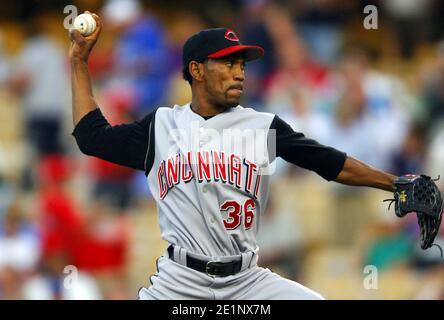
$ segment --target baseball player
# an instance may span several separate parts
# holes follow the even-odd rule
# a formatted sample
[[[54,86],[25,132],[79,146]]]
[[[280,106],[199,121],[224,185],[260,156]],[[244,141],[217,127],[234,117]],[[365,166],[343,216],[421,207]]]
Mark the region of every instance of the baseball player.
[[[275,157],[280,157],[293,164],[314,171],[326,180],[351,185],[368,186],[393,192],[396,177],[373,168],[333,148],[322,145],[295,131],[276,115],[260,112],[239,105],[245,78],[245,63],[261,57],[265,52],[260,46],[242,44],[234,31],[220,28],[204,30],[190,37],[183,46],[183,77],[189,82],[192,92],[192,102],[185,105],[168,108],[159,108],[135,123],[110,126],[94,99],[87,65],[88,57],[101,32],[102,24],[101,18],[94,14],[98,27],[92,35],[85,37],[75,30],[70,30],[71,47],[69,53],[72,69],[72,80],[74,136],[82,153],[144,171],[150,188],[157,203],[158,217],[162,238],[170,244],[164,255],[159,258],[157,264],[158,272],[150,278],[150,286],[139,290],[139,299],[323,299],[319,294],[295,282],[285,279],[274,273],[257,265],[258,249],[255,238],[267,200],[271,168]]]

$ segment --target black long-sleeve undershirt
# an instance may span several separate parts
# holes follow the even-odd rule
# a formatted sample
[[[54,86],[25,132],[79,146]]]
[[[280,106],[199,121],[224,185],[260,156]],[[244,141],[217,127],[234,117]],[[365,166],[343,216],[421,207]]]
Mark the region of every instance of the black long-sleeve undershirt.
[[[74,129],[73,134],[81,151],[85,154],[98,157],[111,162],[144,171],[147,175],[152,166],[154,157],[154,132],[155,110],[141,120],[126,124],[111,126],[104,117],[98,108],[83,117]],[[343,168],[346,157],[345,153],[331,147],[325,146],[311,139],[305,137],[302,133],[296,132],[284,121],[275,115],[270,128],[276,130],[276,155],[293,164],[317,173],[325,179],[330,181],[336,178]]]

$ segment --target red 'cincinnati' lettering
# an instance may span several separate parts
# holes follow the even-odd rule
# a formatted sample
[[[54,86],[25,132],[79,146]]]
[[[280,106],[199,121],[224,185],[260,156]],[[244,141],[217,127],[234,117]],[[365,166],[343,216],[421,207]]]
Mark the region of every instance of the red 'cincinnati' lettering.
[[[251,188],[253,175],[253,171],[256,171],[257,169],[257,165],[250,161],[246,159],[244,159],[244,163],[247,167],[247,171],[245,187],[245,191],[248,191],[246,192],[251,193]]]
[[[230,167],[229,178],[231,184],[237,183],[236,184],[236,185],[239,189],[241,186],[241,173],[242,162],[240,157],[234,154],[230,154],[230,164],[229,169]],[[235,174],[236,176],[236,181],[234,178]]]
[[[157,181],[159,189],[159,195],[160,199],[164,198],[168,192],[181,182],[187,183],[193,179],[197,172],[197,182],[201,183],[205,181],[209,182],[213,181],[223,183],[229,183],[238,189],[242,189],[256,198],[259,191],[260,183],[260,177],[257,164],[249,160],[232,153],[228,155],[221,151],[205,151],[196,153],[188,152],[184,154],[178,153],[167,159],[162,161],[157,171]]]
[[[207,151],[203,152],[197,152],[197,158],[198,174],[198,178],[199,182],[202,182],[204,178],[203,176],[205,175],[205,179],[208,181],[212,180],[211,179],[211,170],[210,165],[211,167],[210,158],[210,153]],[[202,154],[204,154],[206,158],[204,158]]]
[[[225,160],[225,156],[224,152],[221,152],[213,151],[213,160],[214,178],[216,181],[221,180],[224,182],[228,181],[227,180],[227,166]]]
[[[167,164],[167,170],[168,184],[169,188],[179,183],[179,154],[176,154],[174,158],[169,158]]]
[[[193,172],[191,166],[191,152],[187,152],[187,161],[185,161],[184,155],[181,154],[180,156],[181,166],[181,171],[182,175],[181,177],[182,181],[186,182],[190,181],[193,177]],[[189,169],[187,170],[186,171],[186,166]]]
[[[159,193],[160,199],[163,199],[165,196],[168,190],[167,184],[165,180],[165,161],[162,161],[160,166],[159,167],[157,175],[159,187]]]

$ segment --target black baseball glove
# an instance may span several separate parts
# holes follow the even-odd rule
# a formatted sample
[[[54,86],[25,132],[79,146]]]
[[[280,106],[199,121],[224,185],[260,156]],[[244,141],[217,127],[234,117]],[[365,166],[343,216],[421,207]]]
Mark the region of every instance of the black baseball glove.
[[[434,180],[425,175],[413,175],[409,174],[398,177],[394,183],[395,188],[394,199],[388,199],[383,201],[392,201],[389,206],[395,201],[395,213],[400,218],[411,212],[416,212],[421,234],[421,248],[426,249],[432,246],[436,236],[440,227],[443,210],[443,200],[440,192]]]

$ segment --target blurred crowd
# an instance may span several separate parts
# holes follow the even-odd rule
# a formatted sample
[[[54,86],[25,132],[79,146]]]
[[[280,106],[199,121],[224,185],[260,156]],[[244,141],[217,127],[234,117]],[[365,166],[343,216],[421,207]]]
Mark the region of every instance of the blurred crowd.
[[[89,61],[95,95],[105,116],[113,124],[135,121],[158,106],[182,105],[190,100],[191,92],[181,73],[181,48],[187,37],[203,28],[224,26],[236,31],[244,43],[260,44],[266,51],[265,58],[247,64],[243,106],[277,114],[295,129],[322,143],[339,149],[371,165],[394,174],[425,173],[433,177],[444,174],[444,23],[439,14],[444,10],[444,3],[437,0],[382,0],[376,1],[316,0],[289,0],[175,1],[163,1],[156,4],[135,0],[70,1],[29,1],[29,5],[17,6],[0,24],[0,299],[136,299],[139,287],[149,285],[148,276],[155,271],[155,260],[166,248],[157,227],[155,207],[144,174],[81,154],[72,136],[70,73],[67,51],[70,42],[63,26],[65,5],[74,4],[80,12],[87,10],[98,13],[104,19],[104,29]],[[437,247],[424,251],[419,248],[419,231],[414,213],[398,220],[381,200],[392,197],[388,192],[328,183],[316,175],[278,160],[267,211],[261,222],[258,239],[261,248],[259,264],[310,287],[330,299],[444,299],[444,265]],[[365,5],[376,5],[378,16],[377,29],[364,29]],[[366,265],[377,269],[377,288],[365,287]],[[444,246],[444,230],[442,226],[435,242]],[[443,176],[437,183],[444,190]]]

